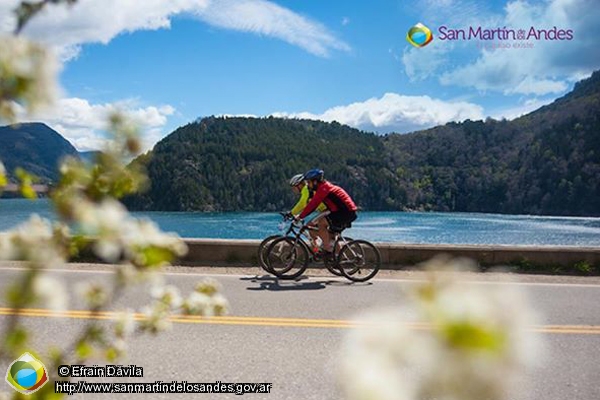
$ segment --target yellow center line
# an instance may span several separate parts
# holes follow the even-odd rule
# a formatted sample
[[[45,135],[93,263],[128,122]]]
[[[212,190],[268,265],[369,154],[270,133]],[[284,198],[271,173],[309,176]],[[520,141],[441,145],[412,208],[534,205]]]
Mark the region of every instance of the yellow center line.
[[[376,326],[376,324],[360,321],[325,319],[311,319],[276,317],[221,316],[206,317],[193,315],[172,315],[169,319],[173,323],[191,324],[206,324],[252,326],[293,327],[320,328],[355,328],[361,326]],[[0,307],[0,316],[8,316],[15,315],[26,317],[63,318],[80,319],[113,320],[118,318],[123,313],[108,311],[93,312],[85,310],[75,310],[57,311],[35,308],[17,309]],[[530,327],[531,331],[542,333],[563,334],[589,334],[600,335],[600,326],[588,325],[542,325]],[[420,330],[431,329],[431,324],[412,322],[406,322],[407,328]],[[146,316],[140,313],[132,313],[134,320],[145,320]]]

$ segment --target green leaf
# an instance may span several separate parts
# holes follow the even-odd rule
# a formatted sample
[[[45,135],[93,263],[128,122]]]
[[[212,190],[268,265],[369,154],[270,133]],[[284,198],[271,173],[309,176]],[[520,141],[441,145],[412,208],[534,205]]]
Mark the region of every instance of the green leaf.
[[[20,192],[22,196],[28,199],[34,199],[38,197],[32,186],[33,182],[37,181],[37,177],[29,173],[23,169],[19,167],[15,169],[15,174],[19,181],[20,182],[19,187]]]
[[[24,198],[32,200],[37,198],[37,195],[35,191],[31,185],[24,184],[20,186],[20,192],[21,194]]]
[[[506,343],[506,338],[503,332],[467,321],[461,321],[442,325],[442,332],[449,346],[453,348],[465,350],[497,352],[502,350]]]
[[[93,353],[93,348],[86,340],[82,341],[77,344],[75,352],[76,352],[77,358],[84,360],[90,358]]]
[[[108,362],[113,362],[117,360],[118,358],[118,352],[115,348],[111,347],[110,347],[106,350],[105,355],[105,357]]]
[[[20,353],[26,350],[25,348],[28,340],[28,334],[26,329],[17,325],[14,329],[7,333],[4,340],[6,348],[11,352],[15,354]]]
[[[144,266],[150,267],[162,265],[168,263],[172,261],[174,257],[173,253],[169,250],[165,248],[154,246],[149,246],[138,251],[141,261]]]

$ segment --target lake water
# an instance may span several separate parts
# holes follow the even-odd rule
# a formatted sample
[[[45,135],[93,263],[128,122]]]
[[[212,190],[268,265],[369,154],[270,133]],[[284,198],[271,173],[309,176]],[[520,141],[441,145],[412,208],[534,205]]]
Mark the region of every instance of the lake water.
[[[475,244],[600,246],[600,218],[572,217],[559,217],[483,214],[477,213],[361,212],[357,220],[347,232],[348,236],[381,242],[392,242],[416,244]],[[280,216],[275,213],[208,213],[186,212],[134,212],[133,216],[149,218],[156,222],[163,230],[176,232],[183,237],[237,239],[261,239],[269,235],[277,233]],[[6,230],[24,221],[33,213],[37,213],[46,218],[53,218],[50,203],[44,199],[33,201],[18,199],[0,199],[0,230]]]

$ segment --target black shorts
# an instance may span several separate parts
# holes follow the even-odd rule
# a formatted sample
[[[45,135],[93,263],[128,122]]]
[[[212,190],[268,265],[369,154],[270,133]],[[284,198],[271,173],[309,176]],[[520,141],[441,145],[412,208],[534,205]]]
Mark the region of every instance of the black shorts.
[[[351,227],[351,223],[358,217],[355,211],[343,210],[339,210],[331,213],[326,217],[329,223],[329,231],[334,232],[341,232],[345,229]]]

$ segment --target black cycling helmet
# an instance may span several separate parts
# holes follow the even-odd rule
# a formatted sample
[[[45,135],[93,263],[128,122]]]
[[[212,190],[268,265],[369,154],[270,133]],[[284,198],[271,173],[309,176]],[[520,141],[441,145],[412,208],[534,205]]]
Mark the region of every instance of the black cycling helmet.
[[[324,171],[321,169],[312,169],[310,170],[304,174],[304,179],[307,180],[313,180],[322,181],[324,176]]]

